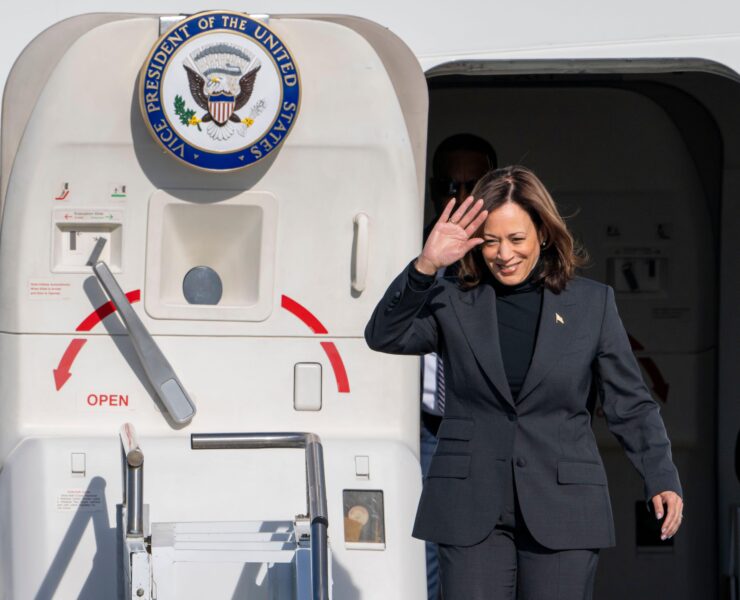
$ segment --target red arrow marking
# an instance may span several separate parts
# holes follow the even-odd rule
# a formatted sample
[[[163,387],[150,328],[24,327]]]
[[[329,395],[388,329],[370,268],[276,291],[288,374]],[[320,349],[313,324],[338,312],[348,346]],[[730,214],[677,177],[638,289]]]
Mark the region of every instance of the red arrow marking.
[[[666,404],[668,396],[669,385],[664,379],[662,374],[653,359],[645,357],[640,357],[639,361],[645,369],[653,383],[653,390],[660,400],[661,400]]]
[[[328,357],[334,372],[338,390],[339,393],[349,393],[350,391],[349,383],[346,371],[340,355],[336,347],[333,342],[321,342],[321,345]]]
[[[659,368],[652,358],[646,357],[638,357],[638,361],[643,367],[652,381],[653,386],[653,390],[660,400],[667,403],[669,385],[665,380]],[[628,334],[628,336],[633,352],[645,350],[644,346],[633,336]]]
[[[328,333],[327,329],[323,325],[316,316],[303,306],[294,300],[282,294],[281,301],[281,306],[303,321],[315,334],[324,334]]]
[[[111,314],[116,311],[115,305],[110,301],[99,307],[89,315],[77,326],[76,331],[81,332],[89,331],[102,320]],[[140,290],[134,290],[125,294],[130,303],[134,303],[140,301],[141,294]]]
[[[72,375],[69,370],[77,355],[84,345],[87,340],[82,338],[74,338],[70,343],[64,353],[57,368],[53,370],[56,388],[58,392],[65,384]],[[77,326],[76,331],[83,332],[89,331],[103,319],[113,313],[116,309],[113,303],[110,301],[99,307],[89,315]],[[140,301],[140,290],[134,290],[126,294],[127,299],[132,303]]]
[[[57,368],[53,370],[56,389],[58,391],[61,389],[71,376],[71,374],[69,370],[78,353],[86,343],[87,339],[75,338],[69,344],[62,357]]]

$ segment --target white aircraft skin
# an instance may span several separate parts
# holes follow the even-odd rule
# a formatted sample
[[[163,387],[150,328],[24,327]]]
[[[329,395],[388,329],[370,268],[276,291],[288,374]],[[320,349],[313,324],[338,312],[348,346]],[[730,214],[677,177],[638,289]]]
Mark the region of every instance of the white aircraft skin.
[[[122,13],[130,15],[182,15],[217,9],[240,11],[255,15],[353,15],[385,26],[407,45],[432,83],[437,76],[478,72],[487,76],[592,73],[673,73],[682,60],[686,71],[706,73],[740,89],[740,3],[721,0],[679,4],[670,0],[624,0],[618,3],[583,2],[578,0],[523,2],[403,2],[384,0],[372,2],[259,0],[249,3],[229,1],[208,5],[191,0],[173,1],[116,0],[51,2],[41,0],[4,6],[0,26],[0,83],[3,87],[16,59],[39,33],[66,19],[89,13]],[[708,354],[695,363],[670,363],[671,357],[663,358],[673,402],[662,407],[675,451],[688,466],[683,471],[687,523],[698,528],[704,518],[711,532],[702,537],[684,525],[671,551],[640,554],[634,550],[632,510],[639,493],[614,501],[622,480],[614,481],[608,468],[615,511],[628,515],[617,521],[619,549],[635,561],[618,568],[608,568],[609,553],[603,553],[604,573],[629,572],[638,562],[654,570],[656,581],[641,589],[660,589],[659,578],[675,577],[674,563],[685,573],[684,589],[692,589],[690,567],[680,562],[692,544],[699,544],[721,579],[729,575],[731,513],[740,503],[740,482],[733,459],[740,415],[735,372],[740,361],[740,269],[737,264],[737,224],[740,220],[740,117],[729,106],[736,100],[695,91],[716,121],[723,142],[717,239],[708,235],[696,248],[712,248],[716,254],[694,266],[691,247],[672,255],[683,268],[697,270],[699,285],[717,289],[706,317],[692,326],[714,337],[700,349]],[[716,462],[691,462],[694,445],[699,443],[692,435],[705,435],[704,445],[716,454]],[[692,425],[707,402],[716,422],[694,432]],[[594,424],[601,450],[617,448],[601,423]],[[392,463],[397,455],[373,441],[366,451]],[[692,390],[682,416],[670,411],[683,388]],[[405,506],[403,515],[386,515],[388,526],[400,527],[397,519],[413,520],[413,507]],[[106,534],[115,523],[90,517],[96,536]],[[627,326],[638,310],[625,299],[619,305]],[[442,127],[430,121],[429,134],[430,149],[440,141]],[[301,493],[302,481],[283,482],[282,494]],[[373,589],[348,588],[357,594],[349,600],[374,599]],[[356,454],[350,441],[339,439],[333,448]],[[149,447],[150,454],[172,452],[160,440]],[[176,328],[160,321],[158,333],[165,337],[176,333]],[[265,356],[280,357],[282,349],[265,342]],[[187,351],[171,349],[173,361],[187,362]],[[704,498],[690,492],[703,487],[717,490]],[[335,581],[352,580],[345,570],[334,572]],[[0,567],[0,600],[12,600],[5,592]],[[402,459],[413,467],[418,447]],[[144,278],[128,282],[128,289],[145,286]],[[685,301],[698,314],[701,300]],[[162,493],[167,483],[153,485],[152,493]],[[48,573],[40,591],[52,589]],[[207,469],[207,457],[197,456],[198,464]],[[3,191],[10,173],[0,173]],[[178,519],[187,520],[186,511],[174,511]],[[595,278],[606,279],[606,272],[596,269]],[[329,456],[327,469],[340,468]],[[492,127],[505,128],[503,116]],[[419,212],[410,209],[405,213],[410,219]],[[260,506],[269,512],[270,503],[266,500]],[[167,471],[150,467],[165,478]],[[293,467],[300,468],[300,460],[291,459]],[[397,371],[413,369],[408,362]],[[609,583],[600,582],[602,591],[609,589]],[[707,390],[707,399],[694,389]],[[77,562],[98,558],[86,555]],[[584,213],[584,228],[591,217]],[[315,341],[306,337],[305,348]],[[413,398],[407,411],[414,412]],[[418,572],[420,559],[412,563]],[[227,368],[239,369],[237,361]],[[687,223],[697,223],[687,214]],[[335,533],[342,526],[334,522]]]
[[[437,64],[461,59],[590,57],[595,58],[625,57],[626,46],[633,49],[627,56],[653,57],[678,56],[706,57],[731,67],[739,61],[735,46],[739,34],[740,6],[727,0],[712,0],[700,3],[679,3],[663,0],[589,3],[578,0],[529,3],[482,2],[466,0],[450,4],[436,0],[429,3],[381,1],[372,2],[319,1],[308,4],[302,1],[275,1],[200,3],[192,0],[147,2],[142,0],[97,2],[73,0],[61,3],[39,0],[31,3],[14,3],[6,9],[0,28],[0,81],[4,81],[16,57],[36,35],[53,24],[79,14],[102,12],[157,14],[188,14],[211,9],[235,10],[255,14],[344,14],[362,17],[384,25],[407,43],[426,70]]]

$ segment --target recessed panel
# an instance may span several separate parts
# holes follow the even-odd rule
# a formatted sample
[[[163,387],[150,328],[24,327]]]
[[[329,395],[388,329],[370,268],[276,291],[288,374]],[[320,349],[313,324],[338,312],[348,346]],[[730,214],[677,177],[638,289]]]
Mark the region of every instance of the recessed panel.
[[[148,235],[146,309],[153,318],[174,319],[235,320],[260,321],[268,316],[272,306],[276,225],[277,221],[277,201],[273,195],[265,192],[244,192],[231,199],[217,202],[206,190],[178,191],[176,197],[161,189],[153,194],[150,204],[150,215]]]

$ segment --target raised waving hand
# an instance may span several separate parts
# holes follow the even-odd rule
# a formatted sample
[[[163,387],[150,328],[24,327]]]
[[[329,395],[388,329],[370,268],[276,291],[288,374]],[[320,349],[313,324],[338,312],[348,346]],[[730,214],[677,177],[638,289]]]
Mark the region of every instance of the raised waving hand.
[[[483,242],[483,238],[471,237],[483,223],[488,215],[488,211],[482,210],[483,200],[474,201],[473,197],[469,195],[453,213],[455,198],[449,201],[428,237],[421,254],[415,262],[416,269],[423,273],[431,275],[436,273],[440,268],[446,267],[458,261],[473,248]]]

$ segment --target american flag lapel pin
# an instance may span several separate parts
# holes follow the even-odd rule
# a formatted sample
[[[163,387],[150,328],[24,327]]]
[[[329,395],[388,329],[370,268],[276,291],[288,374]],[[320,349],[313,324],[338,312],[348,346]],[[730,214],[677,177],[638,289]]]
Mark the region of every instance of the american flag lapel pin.
[[[564,325],[565,323],[564,319],[563,318],[560,314],[556,312],[555,315],[555,320],[556,324]]]

